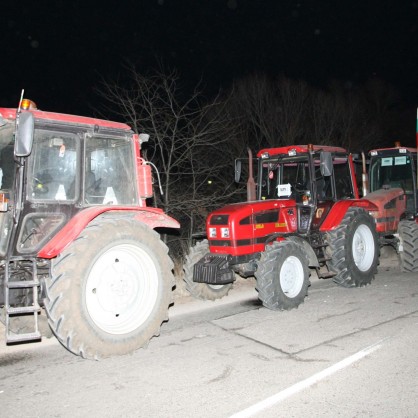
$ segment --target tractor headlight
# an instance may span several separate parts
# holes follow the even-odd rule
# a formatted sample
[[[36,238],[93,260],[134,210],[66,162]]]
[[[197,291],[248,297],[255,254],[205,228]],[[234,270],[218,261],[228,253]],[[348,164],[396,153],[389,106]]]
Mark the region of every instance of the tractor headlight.
[[[212,238],[216,238],[217,234],[216,233],[216,228],[209,228],[209,237]]]
[[[229,228],[221,228],[221,237],[224,238],[228,238],[230,237]]]

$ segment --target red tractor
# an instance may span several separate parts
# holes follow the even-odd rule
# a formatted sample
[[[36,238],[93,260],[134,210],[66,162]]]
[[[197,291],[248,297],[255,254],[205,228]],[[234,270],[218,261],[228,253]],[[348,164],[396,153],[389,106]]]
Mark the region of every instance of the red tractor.
[[[380,239],[381,245],[391,245],[398,251],[400,258],[401,270],[408,272],[418,272],[418,204],[417,181],[417,148],[402,147],[398,142],[394,148],[375,149],[369,152],[369,168],[367,176],[364,163],[364,169],[366,183],[363,187],[366,199],[380,206],[381,210],[376,218],[376,226]]]
[[[345,287],[356,287],[370,284],[378,268],[379,246],[375,220],[379,218],[380,207],[365,199],[359,199],[352,158],[344,149],[338,147],[303,145],[260,150],[258,154],[258,179],[256,187],[250,171],[248,202],[228,205],[211,213],[208,217],[206,225],[207,240],[197,244],[190,252],[185,265],[185,280],[187,289],[197,298],[214,299],[225,296],[238,274],[243,277],[256,276],[259,298],[266,307],[274,310],[293,309],[304,301],[309,284],[309,267],[316,269],[319,278],[331,278],[338,284]]]
[[[168,319],[168,307],[172,300],[173,277],[171,260],[167,248],[156,231],[160,228],[179,228],[178,222],[164,214],[162,210],[146,206],[146,199],[153,195],[150,165],[140,156],[141,143],[149,138],[145,135],[137,135],[125,124],[91,118],[40,111],[29,100],[22,100],[18,109],[0,108],[0,304],[3,308],[7,344],[41,339],[39,323],[41,308],[45,309],[50,328],[63,346],[76,355],[92,359],[127,353],[147,344],[154,335],[158,335],[161,323]],[[22,319],[31,319],[32,329],[18,333]]]

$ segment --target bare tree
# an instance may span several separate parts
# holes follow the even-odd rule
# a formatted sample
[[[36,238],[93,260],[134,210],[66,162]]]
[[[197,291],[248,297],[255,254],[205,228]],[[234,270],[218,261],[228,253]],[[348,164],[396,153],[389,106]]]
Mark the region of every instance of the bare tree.
[[[300,141],[304,133],[310,91],[306,83],[299,81],[292,81],[284,77],[274,80],[262,74],[255,74],[235,82],[232,94],[234,106],[234,112],[242,117],[242,126],[246,127],[246,142],[258,148],[262,146],[274,147],[281,145],[295,144]]]
[[[241,117],[242,138],[244,143],[253,148],[270,147],[300,143],[310,143],[342,146],[353,151],[369,149],[380,143],[385,142],[392,126],[387,122],[396,118],[391,111],[396,110],[397,95],[390,86],[378,80],[373,80],[358,86],[349,86],[336,81],[331,82],[326,89],[319,89],[308,85],[304,82],[281,77],[274,79],[262,74],[253,74],[235,82],[232,91],[231,112]],[[243,145],[242,140],[239,145]]]
[[[155,203],[181,221],[183,235],[186,230],[189,236],[197,221],[203,229],[205,218],[209,211],[233,199],[238,190],[233,182],[233,160],[228,143],[236,134],[236,122],[227,110],[227,99],[218,96],[209,102],[204,102],[198,85],[187,97],[179,81],[179,76],[176,71],[157,70],[151,77],[141,74],[132,64],[126,67],[129,84],[120,84],[116,81],[103,81],[98,93],[107,101],[107,110],[117,114],[138,132],[147,132],[151,138],[145,147],[146,157],[158,167],[164,195],[154,194]]]
[[[343,146],[354,152],[370,148],[382,139],[384,132],[383,121],[391,108],[394,96],[380,83],[369,83],[366,89],[348,89],[339,83],[333,83],[325,90],[316,89],[303,82],[280,77],[273,79],[261,74],[255,74],[234,82],[227,96],[217,96],[209,101],[204,99],[199,85],[187,96],[176,71],[165,71],[162,67],[152,75],[141,74],[132,64],[125,68],[128,82],[104,81],[98,92],[107,102],[107,111],[117,115],[128,123],[138,132],[145,132],[151,134],[151,140],[146,145],[146,157],[158,167],[164,195],[155,194],[153,202],[181,221],[183,238],[188,242],[194,230],[204,230],[206,216],[215,208],[245,198],[245,192],[233,182],[234,158],[247,156],[247,146],[256,152],[264,147],[274,147],[299,143],[311,143]]]

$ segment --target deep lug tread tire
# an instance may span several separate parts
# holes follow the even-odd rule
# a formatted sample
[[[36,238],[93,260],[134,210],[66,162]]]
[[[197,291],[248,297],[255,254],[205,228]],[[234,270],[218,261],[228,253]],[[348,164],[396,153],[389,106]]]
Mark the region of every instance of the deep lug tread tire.
[[[398,230],[400,242],[401,248],[402,246],[402,251],[399,251],[400,261],[400,265],[401,271],[406,272],[418,272],[418,224],[414,221],[408,221],[404,220],[399,223]]]
[[[184,274],[183,279],[185,283],[186,289],[194,298],[201,300],[217,300],[227,295],[233,284],[229,283],[224,285],[211,285],[204,283],[198,283],[193,281],[193,270],[194,266],[199,260],[209,252],[209,245],[207,239],[202,241],[198,242],[193,246],[190,249],[183,267]]]
[[[339,227],[334,230],[327,233],[326,238],[328,245],[326,252],[329,259],[328,264],[329,270],[337,274],[333,279],[334,282],[344,287],[360,287],[370,284],[376,274],[379,261],[379,250],[378,238],[373,218],[363,208],[351,207],[347,211]],[[362,255],[356,262],[353,251],[356,247],[356,240],[360,246]]]
[[[267,246],[265,250],[261,255],[255,275],[257,282],[256,288],[259,294],[258,297],[266,308],[273,310],[290,310],[299,306],[304,300],[307,295],[310,283],[309,276],[308,260],[302,248],[294,242],[290,241],[280,241]],[[290,273],[292,277],[287,277],[287,279],[295,280],[291,285],[287,292],[283,287],[283,281]]]
[[[52,262],[51,277],[46,280],[46,297],[44,301],[50,327],[61,344],[71,352],[88,359],[97,359],[130,353],[141,347],[146,346],[151,338],[159,334],[161,323],[168,319],[168,308],[172,300],[172,290],[174,285],[173,264],[168,254],[168,249],[155,231],[129,217],[118,218],[104,215],[90,223],[76,240],[71,244]]]

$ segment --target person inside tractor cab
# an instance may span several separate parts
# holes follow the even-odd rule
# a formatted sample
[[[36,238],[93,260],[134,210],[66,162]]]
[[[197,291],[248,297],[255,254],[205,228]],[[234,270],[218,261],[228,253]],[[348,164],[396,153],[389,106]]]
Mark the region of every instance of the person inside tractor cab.
[[[321,174],[319,167],[317,167],[315,171],[316,181],[316,189],[317,201],[319,202],[323,202],[328,200],[332,200],[333,196],[332,195],[332,191],[331,176],[325,176]]]
[[[31,165],[32,181],[27,182],[32,186],[29,194],[33,199],[48,200],[73,200],[75,196],[76,160],[76,154],[77,140],[75,136],[71,134],[65,135],[56,135],[47,131],[37,131],[35,134],[33,153],[31,160]]]
[[[279,157],[272,161],[267,161],[263,162],[261,175],[262,181],[261,200],[267,199],[288,198],[295,199],[297,203],[308,203],[311,195],[309,188],[309,173],[307,157]]]

